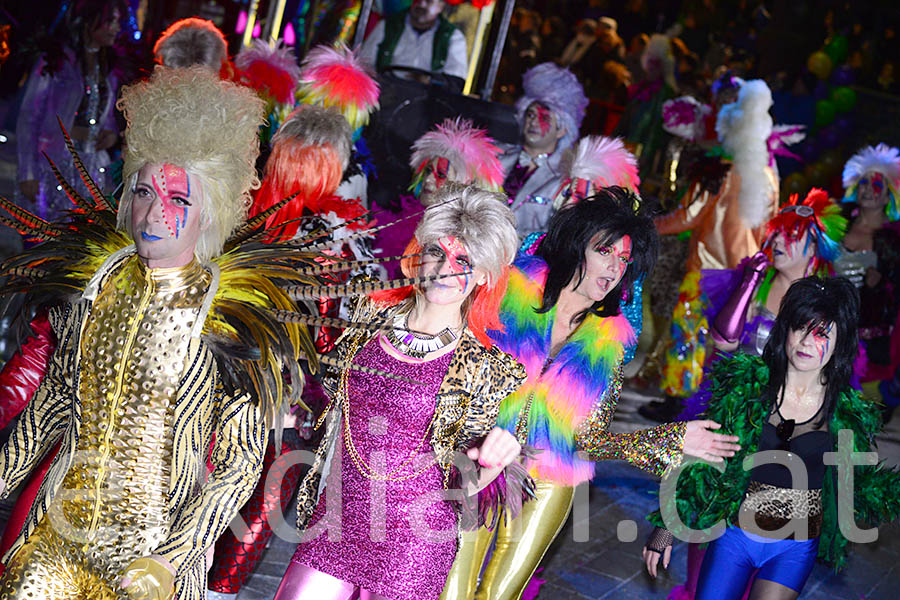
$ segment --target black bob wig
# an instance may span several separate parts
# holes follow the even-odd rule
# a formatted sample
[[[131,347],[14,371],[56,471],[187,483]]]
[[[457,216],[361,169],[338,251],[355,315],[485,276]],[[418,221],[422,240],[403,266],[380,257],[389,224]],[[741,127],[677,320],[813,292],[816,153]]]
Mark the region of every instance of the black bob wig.
[[[632,260],[619,284],[607,294],[605,298],[575,316],[575,322],[580,324],[589,313],[603,317],[620,315],[620,303],[626,293],[630,297],[634,292],[633,285],[635,281],[646,278],[656,262],[659,247],[658,234],[643,202],[631,192],[621,187],[614,186],[600,190],[597,194],[563,208],[551,219],[548,230],[537,252],[550,267],[539,312],[547,312],[555,305],[561,292],[574,278],[579,285],[584,276],[586,255],[593,237],[601,232],[595,246],[610,245],[626,235],[630,236],[632,243]]]
[[[858,292],[850,281],[842,277],[823,278],[812,276],[795,281],[789,288],[781,302],[778,315],[763,353],[763,358],[769,369],[769,382],[766,397],[770,403],[776,403],[785,384],[789,361],[785,348],[789,333],[798,330],[810,331],[818,326],[837,327],[834,354],[822,369],[821,375],[825,390],[825,407],[818,425],[829,422],[834,413],[840,395],[849,385],[858,349],[858,334],[857,330],[860,302]]]

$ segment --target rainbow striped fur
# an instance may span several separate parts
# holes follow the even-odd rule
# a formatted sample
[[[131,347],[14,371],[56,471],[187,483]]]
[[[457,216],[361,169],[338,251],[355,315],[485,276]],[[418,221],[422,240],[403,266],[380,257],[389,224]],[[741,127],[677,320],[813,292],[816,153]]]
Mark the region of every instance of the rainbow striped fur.
[[[532,477],[564,485],[574,485],[592,479],[595,463],[575,457],[575,433],[578,427],[590,414],[593,407],[613,382],[617,369],[623,360],[624,346],[635,342],[635,334],[624,315],[605,318],[589,315],[564,346],[545,374],[540,374],[549,353],[551,329],[555,316],[555,308],[540,315],[534,309],[540,305],[548,270],[546,263],[539,257],[520,254],[516,260],[510,276],[507,292],[501,305],[501,320],[504,332],[489,332],[499,348],[511,354],[525,366],[528,378],[523,386],[505,399],[501,405],[497,425],[514,432],[518,416],[530,396],[534,394],[530,411],[527,443],[540,452],[527,464]]]

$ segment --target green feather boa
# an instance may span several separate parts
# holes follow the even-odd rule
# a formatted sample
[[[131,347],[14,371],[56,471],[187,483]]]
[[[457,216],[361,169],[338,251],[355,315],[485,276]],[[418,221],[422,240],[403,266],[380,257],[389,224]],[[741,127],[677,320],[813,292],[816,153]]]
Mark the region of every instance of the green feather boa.
[[[756,452],[768,407],[760,400],[767,387],[769,375],[767,367],[760,357],[739,354],[715,363],[711,383],[712,400],[706,416],[722,424],[722,430],[740,437],[741,451],[727,461],[723,474],[708,464],[699,463],[688,466],[680,475],[674,502],[684,524],[696,529],[708,528],[721,520],[731,523],[739,511],[750,477],[750,471],[742,468],[744,458]],[[872,526],[895,519],[900,515],[900,471],[879,464],[872,466],[857,466],[854,470],[854,509],[857,522]],[[870,452],[874,445],[874,434],[881,428],[879,411],[854,390],[848,389],[842,393],[830,424],[830,431],[851,430],[854,434],[855,451]],[[818,554],[819,558],[837,570],[845,565],[848,542],[839,531],[837,515],[837,469],[828,465],[825,474],[823,492],[824,519]],[[656,526],[664,527],[659,509],[646,518]]]

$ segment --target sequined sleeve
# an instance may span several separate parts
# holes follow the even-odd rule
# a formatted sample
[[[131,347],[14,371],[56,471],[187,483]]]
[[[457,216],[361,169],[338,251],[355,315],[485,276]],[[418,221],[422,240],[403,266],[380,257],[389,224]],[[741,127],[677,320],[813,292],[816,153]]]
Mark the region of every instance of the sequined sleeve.
[[[55,443],[66,429],[73,412],[72,377],[74,373],[79,326],[84,318],[86,305],[82,303],[49,312],[50,323],[59,341],[56,351],[51,355],[44,378],[16,424],[0,455],[0,477],[6,485],[0,497],[4,497],[18,486],[42,457]]]
[[[252,402],[249,396],[233,397],[223,395],[218,401],[218,422],[215,432],[216,440],[211,457],[214,469],[200,491],[176,517],[171,525],[168,539],[156,549],[155,553],[164,557],[175,567],[177,576],[184,576],[196,565],[224,531],[252,493],[260,476],[266,442],[267,428],[259,405]]]
[[[662,476],[666,470],[676,467],[681,463],[683,443],[686,423],[682,422],[667,424],[653,428],[627,433],[610,433],[608,428],[616,409],[624,375],[620,364],[615,380],[605,395],[594,407],[588,419],[580,425],[576,435],[576,447],[587,454],[590,459],[596,461],[610,459],[624,460],[641,469],[658,476]]]

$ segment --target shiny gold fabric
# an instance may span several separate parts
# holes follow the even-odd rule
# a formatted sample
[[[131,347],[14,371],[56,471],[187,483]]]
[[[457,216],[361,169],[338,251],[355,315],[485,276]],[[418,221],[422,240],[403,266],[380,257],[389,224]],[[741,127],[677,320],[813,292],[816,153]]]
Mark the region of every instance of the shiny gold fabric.
[[[65,533],[82,536],[66,541],[65,552],[80,552],[81,563],[110,586],[133,559],[146,554],[158,555],[175,569],[175,596],[180,600],[205,599],[206,554],[252,492],[261,471],[267,428],[261,407],[247,394],[228,395],[221,388],[216,358],[201,337],[191,337],[190,326],[203,310],[200,299],[213,291],[207,269],[192,265],[183,272],[151,272],[149,282],[131,247],[110,256],[81,295],[50,311],[50,322],[59,345],[48,363],[47,373],[0,453],[0,476],[12,490],[25,479],[47,449],[59,442],[60,449],[43,481],[21,533],[3,559],[9,564],[17,560],[34,535],[61,522]],[[206,461],[210,458],[215,469],[207,478]]]
[[[98,577],[112,586],[132,561],[149,554],[169,536],[169,518],[167,502],[172,458],[172,413],[178,382],[184,369],[192,327],[209,284],[209,274],[195,262],[183,268],[147,271],[139,259],[127,262],[101,290],[86,321],[81,339],[81,372],[79,381],[82,415],[79,450],[41,525],[52,545],[42,542],[41,551],[32,555],[26,568],[51,569],[30,564],[37,560],[46,560],[55,551],[81,559],[69,561],[82,578]]]
[[[18,551],[0,580],[0,599],[17,598],[32,600],[114,600],[128,598],[124,593],[117,594],[111,582],[91,568],[89,555],[81,551],[80,547],[65,540],[54,532],[47,518],[33,532],[24,546]]]
[[[462,532],[457,555],[440,600],[514,600],[520,597],[553,540],[557,537],[568,517],[573,504],[574,488],[539,480],[536,484],[536,498],[524,505],[521,514],[509,523],[501,520],[496,532],[497,541],[495,549],[485,570],[479,587],[478,577],[495,532],[482,528],[472,532]]]
[[[675,234],[691,230],[690,252],[686,266],[687,270],[734,268],[742,259],[757,252],[763,239],[765,222],[778,211],[778,182],[774,171],[767,167],[766,176],[769,181],[771,193],[768,199],[769,207],[766,218],[757,228],[749,228],[740,216],[739,194],[741,182],[735,167],[731,169],[722,184],[718,194],[713,195],[697,186],[688,191],[684,206],[656,219],[657,231],[662,235]]]

